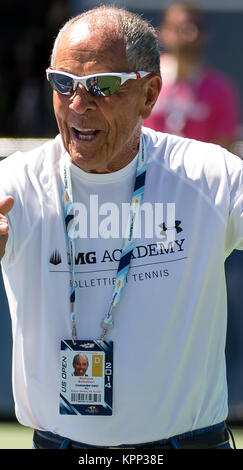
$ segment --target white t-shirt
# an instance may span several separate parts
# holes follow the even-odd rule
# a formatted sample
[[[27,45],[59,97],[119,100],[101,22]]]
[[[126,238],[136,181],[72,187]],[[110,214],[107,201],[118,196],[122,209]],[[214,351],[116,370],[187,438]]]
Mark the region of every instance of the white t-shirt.
[[[75,416],[59,414],[60,373],[60,340],[71,338],[71,326],[69,310],[70,276],[67,260],[65,231],[61,198],[60,162],[71,161],[59,136],[41,147],[24,154],[17,153],[0,164],[0,196],[11,195],[15,198],[15,205],[9,214],[10,232],[5,255],[2,262],[4,280],[12,319],[13,339],[13,390],[18,420],[24,425],[48,431],[93,445],[115,445],[153,441],[218,423],[227,417],[227,389],[224,353],[227,321],[224,261],[234,248],[243,249],[242,198],[242,160],[217,146],[160,133],[143,128],[149,160],[146,178],[141,236],[137,239],[127,283],[115,313],[115,325],[109,336],[114,342],[114,369],[113,416]],[[110,174],[88,174],[71,164],[74,202],[77,208],[75,224],[79,236],[75,239],[76,255],[76,306],[78,339],[99,338],[101,331],[101,322],[108,309],[122,245],[121,230],[123,221],[121,208],[131,201],[136,171],[136,157],[127,167]],[[94,236],[97,229],[100,234],[98,239]],[[92,205],[91,218],[88,212]]]

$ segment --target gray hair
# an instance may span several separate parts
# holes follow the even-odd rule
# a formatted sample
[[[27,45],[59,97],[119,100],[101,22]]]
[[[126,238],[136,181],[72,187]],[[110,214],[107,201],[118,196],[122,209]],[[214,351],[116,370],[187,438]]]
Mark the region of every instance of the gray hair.
[[[157,37],[157,33],[154,27],[144,20],[138,15],[121,8],[110,6],[100,6],[87,11],[76,16],[67,21],[60,30],[56,38],[51,55],[50,66],[55,68],[55,61],[58,44],[64,32],[75,23],[85,19],[94,21],[106,30],[109,24],[109,28],[117,39],[123,37],[126,49],[126,55],[129,71],[142,70],[150,72],[154,72],[160,75],[160,58]]]

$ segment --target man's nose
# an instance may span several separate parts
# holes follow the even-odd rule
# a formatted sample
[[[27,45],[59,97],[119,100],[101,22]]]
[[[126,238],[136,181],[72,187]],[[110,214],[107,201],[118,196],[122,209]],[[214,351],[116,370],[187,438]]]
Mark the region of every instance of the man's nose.
[[[82,114],[86,112],[88,110],[95,110],[97,107],[95,100],[95,98],[92,94],[88,92],[82,84],[78,84],[78,85],[71,98],[71,101],[70,108],[77,113]]]

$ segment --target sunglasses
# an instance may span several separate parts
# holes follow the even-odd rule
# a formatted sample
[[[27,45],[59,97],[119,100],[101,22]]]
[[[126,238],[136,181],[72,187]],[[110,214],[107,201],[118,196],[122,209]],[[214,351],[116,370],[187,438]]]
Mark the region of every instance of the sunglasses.
[[[103,73],[81,77],[76,76],[65,72],[53,70],[51,67],[46,70],[47,78],[53,89],[63,95],[71,95],[76,90],[79,83],[81,83],[89,93],[95,96],[108,96],[118,92],[120,88],[127,80],[134,79],[140,79],[154,75],[152,74],[154,73],[141,71],[128,73]]]

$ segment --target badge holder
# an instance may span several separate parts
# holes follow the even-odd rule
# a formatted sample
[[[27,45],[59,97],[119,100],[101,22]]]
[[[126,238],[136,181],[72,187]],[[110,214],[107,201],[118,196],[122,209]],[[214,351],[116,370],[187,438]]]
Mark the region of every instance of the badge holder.
[[[65,415],[112,415],[112,395],[113,373],[113,341],[89,340],[76,340],[75,344],[72,340],[61,340],[61,380],[60,403],[60,414]]]

